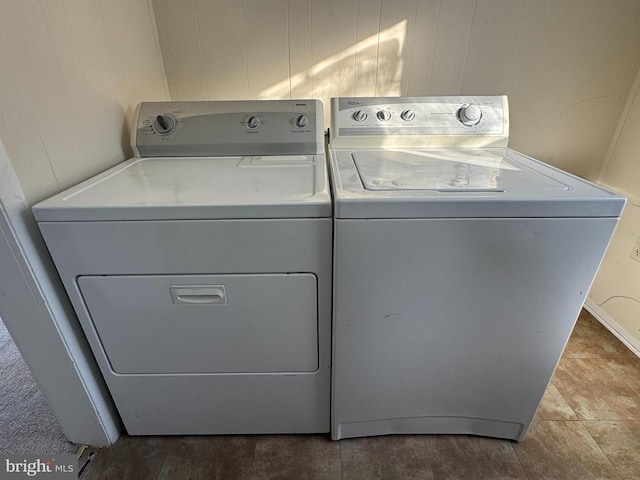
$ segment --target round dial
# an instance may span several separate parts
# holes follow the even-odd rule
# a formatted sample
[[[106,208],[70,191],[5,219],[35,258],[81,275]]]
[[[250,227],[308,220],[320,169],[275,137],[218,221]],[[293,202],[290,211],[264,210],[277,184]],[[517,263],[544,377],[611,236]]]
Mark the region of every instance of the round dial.
[[[379,110],[376,115],[379,120],[382,121],[388,121],[391,117],[391,113],[387,110]]]
[[[407,121],[412,121],[414,120],[416,115],[414,110],[405,110],[401,113],[400,117],[401,115],[402,120]]]
[[[365,111],[361,110],[357,110],[353,115],[353,119],[357,121],[358,122],[362,122],[367,119],[367,114]]]
[[[458,119],[465,125],[470,126],[477,125],[480,121],[482,117],[482,110],[478,105],[474,104],[465,104],[460,107],[457,113]]]
[[[301,114],[296,117],[294,122],[295,124],[298,128],[303,128],[307,126],[308,124],[308,118],[304,115]]]
[[[261,122],[261,121],[257,116],[253,115],[246,120],[246,126],[251,129],[254,129],[260,126]]]
[[[175,118],[173,116],[164,114],[166,115],[157,115],[154,119],[152,123],[152,127],[155,132],[159,134],[167,134],[171,132],[175,128],[176,122]]]

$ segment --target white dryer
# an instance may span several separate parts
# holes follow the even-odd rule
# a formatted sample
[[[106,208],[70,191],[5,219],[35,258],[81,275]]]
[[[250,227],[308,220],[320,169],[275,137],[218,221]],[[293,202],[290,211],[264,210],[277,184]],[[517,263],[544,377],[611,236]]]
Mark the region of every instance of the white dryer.
[[[304,433],[329,431],[332,212],[324,150],[322,103],[312,100],[277,101],[189,102],[141,103],[136,112],[132,141],[136,157],[35,206],[33,211],[129,435],[170,434]]]
[[[334,281],[332,438],[402,433],[473,434],[523,440],[558,362],[623,209],[626,198],[509,149],[507,97],[497,97],[333,98],[331,108],[330,167],[334,198]]]

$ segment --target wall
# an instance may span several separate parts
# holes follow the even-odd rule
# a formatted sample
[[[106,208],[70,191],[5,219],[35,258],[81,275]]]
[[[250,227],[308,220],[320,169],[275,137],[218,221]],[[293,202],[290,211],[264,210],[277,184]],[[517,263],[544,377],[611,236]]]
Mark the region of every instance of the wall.
[[[601,174],[601,183],[610,187],[628,196],[628,202],[624,213],[590,293],[589,306],[609,327],[640,354],[640,262],[630,257],[640,237],[640,70],[626,109],[621,119],[618,133],[612,144],[610,152]]]
[[[204,0],[152,0],[172,100],[320,97],[327,108],[330,96],[376,95],[509,94],[512,125],[511,146],[587,178],[596,178],[640,63],[640,2],[634,0]]]
[[[136,104],[143,100],[160,100],[168,98],[151,7],[146,0],[28,0],[22,1],[0,0],[0,107],[0,135],[29,204],[34,203],[85,179],[130,156],[128,141],[129,124]]]
[[[70,440],[77,443],[107,445],[119,438],[120,422],[94,360],[30,210],[32,204],[129,157],[128,126],[136,103],[142,100],[162,100],[168,97],[151,6],[146,0],[0,0],[0,160],[0,315]]]

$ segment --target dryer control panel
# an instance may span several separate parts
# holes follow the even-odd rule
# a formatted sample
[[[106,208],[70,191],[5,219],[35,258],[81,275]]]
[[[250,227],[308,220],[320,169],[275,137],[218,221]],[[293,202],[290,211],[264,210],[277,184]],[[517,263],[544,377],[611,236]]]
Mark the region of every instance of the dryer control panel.
[[[330,130],[332,146],[369,147],[386,146],[403,147],[474,147],[507,146],[509,125],[507,96],[439,96],[437,97],[349,97],[331,98],[331,126]]]
[[[298,100],[199,101],[177,102],[144,102],[138,105],[134,118],[135,124],[131,137],[131,145],[137,157],[183,156],[216,156],[299,155],[324,153],[323,106],[319,100]]]

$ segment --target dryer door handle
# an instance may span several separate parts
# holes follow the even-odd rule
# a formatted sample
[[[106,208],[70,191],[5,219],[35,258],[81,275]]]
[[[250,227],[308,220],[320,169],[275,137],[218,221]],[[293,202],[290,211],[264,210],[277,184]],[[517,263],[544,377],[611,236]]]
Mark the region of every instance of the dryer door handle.
[[[188,286],[171,286],[170,288],[172,299],[174,304],[183,305],[196,305],[227,304],[227,299],[224,285],[192,285]]]

